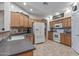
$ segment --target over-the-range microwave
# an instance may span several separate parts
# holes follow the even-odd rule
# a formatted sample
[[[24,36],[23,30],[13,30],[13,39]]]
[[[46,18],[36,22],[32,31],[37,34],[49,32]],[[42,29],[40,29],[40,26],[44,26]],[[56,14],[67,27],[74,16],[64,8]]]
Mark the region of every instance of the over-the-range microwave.
[[[60,24],[56,24],[55,23],[54,28],[62,28],[62,26],[63,28],[62,23],[58,23]]]

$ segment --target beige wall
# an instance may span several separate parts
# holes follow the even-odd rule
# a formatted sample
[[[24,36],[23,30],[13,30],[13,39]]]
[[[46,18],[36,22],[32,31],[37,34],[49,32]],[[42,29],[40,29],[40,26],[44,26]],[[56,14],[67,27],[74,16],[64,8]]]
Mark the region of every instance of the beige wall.
[[[2,11],[0,11],[0,31],[2,31],[2,29],[4,26],[4,12]]]

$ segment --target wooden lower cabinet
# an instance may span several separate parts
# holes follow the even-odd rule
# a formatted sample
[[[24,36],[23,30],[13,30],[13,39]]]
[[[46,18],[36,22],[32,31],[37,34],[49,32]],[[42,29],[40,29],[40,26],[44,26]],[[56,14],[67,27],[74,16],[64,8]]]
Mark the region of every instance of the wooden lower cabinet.
[[[65,44],[65,37],[64,33],[60,33],[60,40],[61,38],[60,42],[63,44]]]
[[[17,54],[16,56],[33,56],[33,51],[27,51],[29,52],[25,52]]]
[[[71,34],[66,34],[65,39],[65,44],[69,46],[71,46]]]
[[[53,40],[53,32],[48,32],[48,38],[49,40]]]
[[[61,42],[61,43],[66,45],[71,46],[71,34],[69,33],[62,33],[60,34]]]

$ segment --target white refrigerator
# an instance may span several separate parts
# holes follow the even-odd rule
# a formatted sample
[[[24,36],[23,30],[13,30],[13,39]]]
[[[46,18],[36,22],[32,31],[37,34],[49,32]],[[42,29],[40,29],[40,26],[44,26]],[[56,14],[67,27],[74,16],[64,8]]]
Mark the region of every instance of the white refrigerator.
[[[33,27],[34,39],[35,43],[40,43],[45,42],[45,23],[43,23],[35,22],[34,24],[33,22]]]
[[[75,12],[77,13],[73,13],[71,19],[72,17],[72,47],[75,51],[79,53],[79,12]]]

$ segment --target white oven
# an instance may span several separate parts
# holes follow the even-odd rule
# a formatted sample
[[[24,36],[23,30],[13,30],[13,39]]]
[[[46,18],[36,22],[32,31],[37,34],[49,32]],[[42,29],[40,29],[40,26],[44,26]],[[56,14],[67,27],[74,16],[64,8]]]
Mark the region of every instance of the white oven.
[[[63,33],[65,31],[62,29],[56,29],[56,32],[53,32],[53,40],[56,42],[60,42],[60,33]]]

